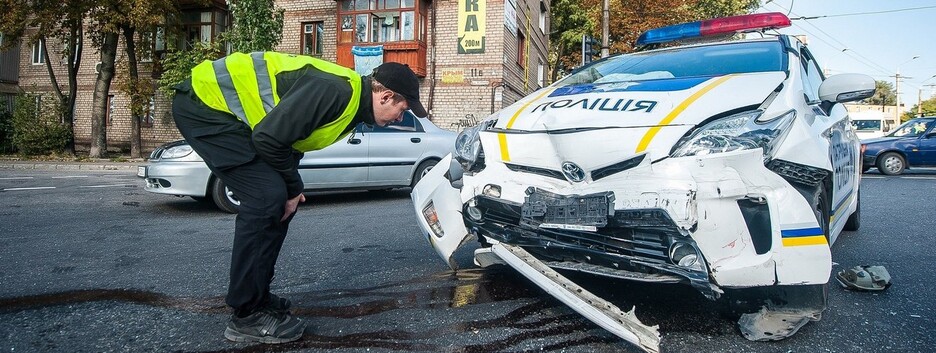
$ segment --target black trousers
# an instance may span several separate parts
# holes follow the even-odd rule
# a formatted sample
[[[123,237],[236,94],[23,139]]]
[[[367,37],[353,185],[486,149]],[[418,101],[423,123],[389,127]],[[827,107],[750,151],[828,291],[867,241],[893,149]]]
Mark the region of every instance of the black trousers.
[[[180,132],[190,145],[204,160],[215,176],[224,182],[240,201],[235,223],[234,239],[230,268],[230,279],[226,303],[234,308],[237,316],[243,316],[263,308],[268,303],[270,283],[274,276],[274,268],[288,229],[292,216],[280,223],[287,198],[286,184],[279,173],[256,155],[251,139],[251,129],[235,116],[209,108],[200,101],[191,90],[191,86],[186,82],[177,87],[177,93],[173,101],[173,116]]]

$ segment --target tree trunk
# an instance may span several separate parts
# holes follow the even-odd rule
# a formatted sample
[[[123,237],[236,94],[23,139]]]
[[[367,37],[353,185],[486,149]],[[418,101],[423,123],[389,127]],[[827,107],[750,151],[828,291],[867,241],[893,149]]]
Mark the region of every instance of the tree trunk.
[[[108,104],[108,99],[111,82],[114,76],[116,55],[118,42],[118,33],[114,32],[104,33],[104,38],[99,50],[101,55],[101,63],[98,75],[96,79],[93,93],[92,116],[91,147],[89,156],[92,158],[101,158],[105,156],[107,151],[106,136],[106,120],[109,107]]]
[[[73,126],[71,117],[66,110],[69,98],[64,95],[58,83],[57,78],[53,69],[51,58],[49,57],[48,50],[47,41],[45,37],[40,37],[39,40],[42,50],[41,54],[44,58],[45,65],[49,76],[50,82],[54,92],[60,103],[60,114],[63,122],[73,134]],[[74,141],[72,137],[69,137],[66,143],[64,152],[71,155],[74,155]]]
[[[76,104],[75,99],[78,88],[77,76],[81,61],[81,56],[83,48],[83,23],[80,19],[72,24],[69,43],[69,52],[67,70],[69,83],[67,100],[63,105],[64,112],[67,126],[72,133],[67,142],[66,147],[66,152],[74,156],[75,148],[74,113]]]
[[[551,82],[556,82],[558,79],[559,72],[562,65],[562,58],[565,53],[565,43],[560,42],[558,48],[555,62],[553,67],[552,74]]]
[[[139,87],[140,84],[136,57],[134,36],[135,28],[128,26],[124,26],[123,32],[128,63],[131,97],[131,132],[130,141],[131,151],[130,153],[132,158],[142,158],[141,137],[141,120],[140,109],[144,104]]]

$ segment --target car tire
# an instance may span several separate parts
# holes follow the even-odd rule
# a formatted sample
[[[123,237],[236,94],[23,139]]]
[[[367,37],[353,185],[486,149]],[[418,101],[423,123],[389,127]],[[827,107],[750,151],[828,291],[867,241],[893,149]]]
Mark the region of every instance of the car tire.
[[[831,205],[824,184],[820,184],[814,195],[812,206],[821,230],[828,243],[830,239],[829,226]],[[830,247],[831,243],[829,243]]]
[[[844,231],[855,231],[859,230],[860,226],[860,213],[861,209],[860,200],[860,191],[856,194],[857,200],[856,208],[855,212],[850,215],[846,222],[844,226]]]
[[[906,161],[899,153],[893,152],[887,152],[879,157],[877,161],[877,167],[881,173],[888,175],[898,175],[902,173],[906,166]]]
[[[224,183],[220,178],[213,178],[211,189],[211,197],[217,207],[221,210],[228,213],[236,214],[240,203],[236,197]]]
[[[439,162],[435,160],[428,160],[421,163],[416,169],[412,178],[411,187],[415,187],[415,185]]]

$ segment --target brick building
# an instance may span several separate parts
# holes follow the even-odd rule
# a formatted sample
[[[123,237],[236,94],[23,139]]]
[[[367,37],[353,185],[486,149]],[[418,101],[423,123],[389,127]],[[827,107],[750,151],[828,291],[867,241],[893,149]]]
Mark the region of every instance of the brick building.
[[[460,130],[547,84],[547,60],[550,0],[279,0],[275,4],[285,10],[283,36],[277,51],[311,55],[361,70],[377,61],[396,61],[408,64],[421,77],[421,98],[434,122],[445,129]],[[82,56],[75,116],[76,148],[87,151],[90,144],[92,94],[99,54],[88,44]],[[206,8],[190,8],[183,11],[184,32],[190,40],[207,40],[216,37],[230,22],[224,1],[216,0]],[[158,93],[150,102],[153,111],[142,124],[143,150],[148,151],[165,142],[180,138],[171,117],[169,100]],[[119,92],[116,77],[111,89],[107,128],[109,150],[129,150],[130,114],[127,97]],[[28,92],[51,92],[49,76],[36,44],[21,49],[19,87]],[[125,74],[127,68],[120,63],[126,59],[121,42],[117,65],[118,77]],[[61,83],[67,82],[65,68],[59,63],[52,63]],[[380,54],[375,58],[356,54],[369,51]],[[143,65],[141,75],[149,75],[149,65]],[[162,43],[156,41],[156,49],[160,50]]]

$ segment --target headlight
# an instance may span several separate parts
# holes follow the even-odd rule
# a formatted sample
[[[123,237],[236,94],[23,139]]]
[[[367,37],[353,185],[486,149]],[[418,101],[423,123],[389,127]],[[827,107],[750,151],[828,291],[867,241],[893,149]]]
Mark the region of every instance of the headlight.
[[[479,155],[481,152],[480,132],[486,124],[481,124],[464,130],[456,137],[455,144],[455,148],[453,154],[456,159],[466,171],[471,169],[478,160]]]
[[[762,148],[765,162],[773,155],[774,149],[785,136],[795,116],[795,110],[791,110],[778,116],[772,117],[763,117],[763,110],[754,110],[733,115],[713,121],[700,128],[678,144],[671,154],[672,157],[701,156],[738,150]]]
[[[199,161],[202,160],[198,154],[194,152],[190,145],[185,144],[167,148],[161,153],[160,159],[180,159],[185,158],[185,160]]]

